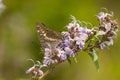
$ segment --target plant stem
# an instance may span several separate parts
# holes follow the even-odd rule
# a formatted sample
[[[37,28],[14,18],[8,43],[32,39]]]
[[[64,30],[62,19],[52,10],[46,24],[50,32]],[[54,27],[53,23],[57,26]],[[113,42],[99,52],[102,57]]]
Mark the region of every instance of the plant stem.
[[[52,67],[48,68],[48,69],[42,76],[38,77],[38,80],[40,80],[47,75],[50,71],[61,63],[62,62],[60,62],[56,64]]]
[[[38,78],[38,80],[40,80],[44,77],[49,73],[51,69],[49,68],[43,75]]]

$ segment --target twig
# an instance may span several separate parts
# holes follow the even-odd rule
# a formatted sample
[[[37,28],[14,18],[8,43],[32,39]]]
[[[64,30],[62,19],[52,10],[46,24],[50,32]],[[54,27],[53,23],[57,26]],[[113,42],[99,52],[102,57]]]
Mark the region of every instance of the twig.
[[[48,69],[43,75],[38,78],[38,80],[40,80],[48,74],[52,69],[53,68],[54,68],[60,64],[62,62],[60,62],[56,64],[52,67],[48,68]]]

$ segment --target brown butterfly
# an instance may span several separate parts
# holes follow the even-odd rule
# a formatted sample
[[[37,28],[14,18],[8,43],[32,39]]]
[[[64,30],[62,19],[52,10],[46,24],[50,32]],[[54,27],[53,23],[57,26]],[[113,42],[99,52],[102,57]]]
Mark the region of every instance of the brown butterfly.
[[[45,48],[49,48],[54,49],[59,45],[62,40],[62,35],[61,34],[50,29],[46,27],[43,23],[37,22],[37,27],[36,25],[38,35],[39,37],[42,49],[43,52]]]

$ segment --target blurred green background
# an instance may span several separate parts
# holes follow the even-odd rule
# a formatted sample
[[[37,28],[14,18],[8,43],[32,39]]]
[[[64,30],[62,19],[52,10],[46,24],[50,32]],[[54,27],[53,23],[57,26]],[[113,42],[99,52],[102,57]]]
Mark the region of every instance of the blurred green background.
[[[65,26],[71,21],[70,16],[71,15],[75,16],[78,20],[89,22],[97,26],[98,24],[96,16],[101,10],[102,12],[101,8],[104,7],[108,9],[108,10],[112,10],[115,14],[116,20],[117,18],[119,23],[120,19],[120,1],[118,0],[4,0],[3,2],[6,6],[6,10],[4,11],[0,17],[0,80],[30,80],[30,76],[26,74],[25,75],[25,71],[32,66],[34,64],[26,59],[40,60],[41,58],[40,48],[38,36],[36,30],[36,22],[39,21],[43,22],[50,28],[56,31],[62,32],[61,31],[65,30]],[[109,49],[102,51],[100,51],[99,60],[100,64],[100,68],[99,73],[96,69],[94,64],[91,59],[87,54],[82,52],[77,56],[78,62],[77,64],[73,62],[71,66],[67,61],[59,66],[43,79],[44,80],[120,80],[120,32],[118,32],[118,36],[114,39],[114,45],[109,48]]]

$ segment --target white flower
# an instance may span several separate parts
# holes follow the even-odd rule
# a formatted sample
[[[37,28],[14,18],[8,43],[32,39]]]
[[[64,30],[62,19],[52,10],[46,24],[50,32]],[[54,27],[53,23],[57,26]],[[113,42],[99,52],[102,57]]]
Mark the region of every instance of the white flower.
[[[47,48],[45,48],[45,56],[47,57],[51,56],[51,49]]]
[[[108,13],[101,12],[98,14],[98,18],[100,21],[105,19],[105,17],[112,16],[112,15]]]
[[[42,76],[43,75],[43,71],[39,69],[38,72],[38,76]]]
[[[100,47],[100,49],[105,49],[106,46],[104,42],[99,45]]]
[[[26,74],[28,74],[32,72],[35,68],[35,66],[34,66],[30,68],[26,71]]]
[[[43,64],[45,66],[47,66],[51,64],[59,62],[55,59],[56,60],[54,60],[49,57],[44,57]]]
[[[75,57],[75,55],[73,51],[73,50],[68,47],[65,47],[65,54],[71,57]]]
[[[110,31],[111,27],[111,23],[107,23],[105,24],[104,22],[104,26],[106,30],[106,32]]]
[[[67,59],[67,55],[65,54],[61,54],[61,56],[60,56],[62,61],[65,61]]]
[[[103,31],[100,31],[96,34],[99,35],[105,35],[107,33]]]
[[[75,24],[71,23],[68,23],[70,24],[66,26],[68,30],[71,30],[71,28],[75,27]]]
[[[113,45],[113,39],[112,38],[107,38],[110,40],[103,42],[108,46]]]

